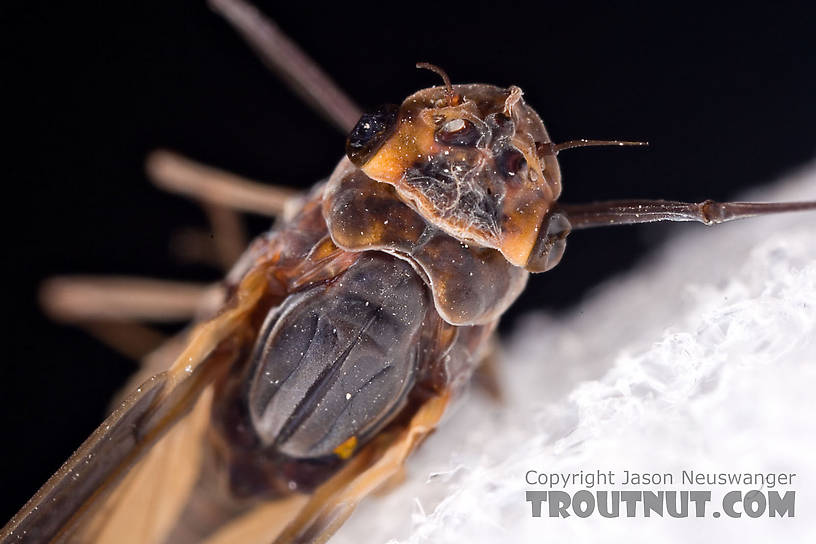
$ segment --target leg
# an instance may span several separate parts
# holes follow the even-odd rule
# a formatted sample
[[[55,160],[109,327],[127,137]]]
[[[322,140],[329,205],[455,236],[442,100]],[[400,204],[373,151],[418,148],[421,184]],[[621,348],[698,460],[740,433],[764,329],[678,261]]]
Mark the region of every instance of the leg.
[[[213,230],[212,238],[215,248],[216,258],[222,269],[228,271],[237,261],[243,253],[248,244],[243,220],[239,214],[223,206],[204,203],[204,207]]]
[[[95,337],[128,357],[139,359],[151,352],[166,340],[163,334],[138,322],[141,321],[168,322],[189,320],[198,312],[220,300],[220,287],[154,280],[117,277],[58,277],[47,280],[41,287],[39,295],[41,307],[54,320],[83,327]]]
[[[181,262],[187,264],[193,263],[206,265],[218,269],[224,269],[224,259],[220,254],[214,243],[214,237],[218,236],[213,225],[213,232],[208,232],[202,228],[185,227],[171,233],[169,246],[171,254]]]
[[[45,282],[40,291],[40,301],[45,313],[55,320],[80,325],[104,342],[129,357],[139,358],[153,349],[162,341],[163,335],[135,322],[140,321],[174,322],[190,320],[207,300],[220,300],[220,289],[185,283],[129,278],[104,278],[77,277],[73,278],[54,278]],[[298,194],[293,190],[270,187],[201,165],[168,152],[156,152],[148,159],[148,171],[158,185],[175,192],[195,197],[203,202],[213,227],[217,262],[227,268],[235,262],[246,246],[242,223],[234,209],[272,215],[284,212],[288,201]],[[211,244],[199,244],[194,252],[209,256]]]
[[[259,54],[264,62],[279,74],[284,81],[304,100],[344,132],[348,133],[354,126],[362,114],[359,107],[293,42],[271,21],[265,18],[257,9],[241,0],[210,0],[210,5],[233,25]]]
[[[206,203],[234,210],[269,216],[279,215],[285,211],[287,201],[299,194],[293,189],[275,187],[249,180],[233,174],[197,163],[172,152],[159,150],[152,153],[148,158],[146,166],[148,175],[156,185],[165,190],[187,196]]]
[[[106,321],[85,321],[80,324],[84,329],[98,340],[114,349],[129,358],[135,360],[139,360],[164,344],[167,338],[163,333],[148,326],[138,323],[112,320]],[[145,379],[150,377],[146,375]]]
[[[174,322],[188,320],[194,316],[205,300],[205,296],[220,288],[189,283],[125,277],[99,277],[77,276],[51,278],[44,283],[40,290],[40,302],[45,312],[55,320],[66,322],[87,322],[100,320]]]
[[[494,333],[485,349],[484,357],[475,371],[473,376],[473,380],[494,402],[501,403],[503,399],[502,385],[499,377],[498,366],[501,354],[498,341]]]

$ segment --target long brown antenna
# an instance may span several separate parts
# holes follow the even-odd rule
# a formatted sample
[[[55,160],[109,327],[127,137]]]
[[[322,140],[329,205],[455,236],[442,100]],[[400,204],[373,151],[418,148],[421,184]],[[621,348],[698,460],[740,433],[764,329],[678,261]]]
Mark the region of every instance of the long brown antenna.
[[[362,114],[360,108],[309,57],[270,20],[264,17],[258,9],[242,0],[209,0],[210,6],[228,20],[257,52],[264,62],[281,76],[284,81],[299,95],[316,110],[327,118],[343,131],[347,133],[354,127]]]
[[[447,93],[449,105],[453,106],[458,103],[458,98],[454,92],[450,79],[446,72],[441,68],[433,64],[425,62],[418,62],[415,68],[422,69],[426,69],[432,71],[440,76],[443,80]]]
[[[582,147],[605,146],[647,146],[649,142],[633,141],[626,141],[612,140],[610,141],[602,140],[577,139],[579,140],[573,140],[554,145],[554,150],[557,155],[561,151],[569,149]]]
[[[565,213],[573,230],[588,228],[665,221],[696,221],[709,225],[755,216],[797,211],[816,210],[816,202],[764,203],[731,202],[725,203],[708,200],[698,203],[690,203],[661,200],[618,200],[584,204],[559,204],[557,208]]]
[[[584,147],[609,146],[616,146],[620,147],[627,146],[647,146],[649,142],[634,141],[578,139],[556,144],[552,142],[541,143],[537,144],[539,153],[552,155],[556,155],[561,151],[569,149]]]

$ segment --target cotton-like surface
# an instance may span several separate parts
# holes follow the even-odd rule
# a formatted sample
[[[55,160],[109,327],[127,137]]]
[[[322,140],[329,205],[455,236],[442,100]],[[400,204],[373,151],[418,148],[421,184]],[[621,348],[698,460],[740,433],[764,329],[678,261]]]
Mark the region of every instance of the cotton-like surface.
[[[816,231],[816,212],[746,220],[710,228],[695,224],[675,226],[679,233],[642,266],[603,285],[565,315],[531,314],[503,344],[500,367],[505,399],[501,405],[472,390],[408,462],[406,482],[382,496],[367,499],[332,541],[339,543],[376,542],[422,543],[660,541],[816,542]],[[751,486],[699,486],[712,492],[707,518],[631,517],[548,518],[533,518],[524,491],[549,488],[525,483],[525,472],[616,471],[619,483],[625,471],[674,473],[675,485],[628,487],[617,485],[591,489],[643,490],[690,489],[679,482],[681,471],[795,473],[793,485],[773,488],[796,491],[795,518],[711,518],[711,512],[721,510],[721,496],[730,489],[751,490]],[[785,181],[744,198],[763,200],[816,200],[816,164]],[[584,487],[570,485],[565,489],[572,493]]]

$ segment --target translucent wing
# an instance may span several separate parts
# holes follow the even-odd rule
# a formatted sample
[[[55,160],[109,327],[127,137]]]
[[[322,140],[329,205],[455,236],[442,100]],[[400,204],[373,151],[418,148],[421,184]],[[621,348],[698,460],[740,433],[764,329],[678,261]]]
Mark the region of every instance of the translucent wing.
[[[82,542],[144,543],[165,541],[184,506],[199,474],[203,459],[202,443],[209,424],[212,393],[211,386],[202,393],[189,413],[175,424],[127,473],[121,481],[104,500],[96,501],[89,513],[72,533],[70,539]]]
[[[62,533],[69,519],[83,507],[104,481],[113,475],[121,464],[133,451],[140,438],[133,430],[139,420],[145,416],[156,399],[167,385],[167,373],[162,373],[144,383],[136,393],[129,396],[97,429],[10,522],[3,530],[3,542],[24,541],[44,541],[52,539]]]
[[[99,529],[99,514],[110,508],[112,496],[122,494],[123,484],[140,480],[132,468],[138,464],[142,467],[151,463],[150,456],[158,457],[164,448],[155,449],[154,445],[165,440],[180,440],[172,437],[177,431],[179,435],[196,430],[195,415],[207,399],[200,396],[208,386],[237,356],[241,335],[236,333],[245,326],[250,312],[265,290],[262,270],[255,270],[243,279],[230,306],[216,317],[193,330],[187,347],[168,370],[151,378],[126,399],[97,429],[6,526],[0,535],[0,542],[59,542],[87,538],[89,528]],[[182,419],[186,424],[175,427]]]

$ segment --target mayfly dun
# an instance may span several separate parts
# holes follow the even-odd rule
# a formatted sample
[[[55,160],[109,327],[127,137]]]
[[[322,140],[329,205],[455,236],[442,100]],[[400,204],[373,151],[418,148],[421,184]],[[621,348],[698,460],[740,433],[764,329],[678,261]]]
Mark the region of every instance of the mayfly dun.
[[[213,0],[213,4],[308,102],[348,134],[346,153],[328,178],[303,196],[250,182],[161,151],[149,158],[149,171],[159,185],[205,202],[214,223],[226,232],[233,226],[235,210],[277,215],[281,221],[245,249],[221,285],[205,291],[162,283],[118,280],[105,283],[66,280],[50,282],[43,295],[52,312],[70,320],[92,317],[94,323],[126,315],[133,320],[196,314],[195,326],[153,353],[132,390],[83,445],[3,529],[2,542],[321,542],[331,537],[364,497],[398,477],[406,457],[436,426],[449,403],[483,361],[500,317],[522,292],[531,273],[547,272],[560,262],[572,230],[657,221],[697,221],[709,225],[757,215],[816,209],[816,203],[689,203],[659,200],[626,200],[570,205],[560,203],[561,177],[557,155],[572,148],[598,145],[639,146],[641,142],[582,140],[555,143],[518,87],[452,83],[444,70],[423,62],[416,66],[436,72],[443,84],[415,92],[399,105],[385,105],[364,114],[271,22],[239,0]],[[128,344],[108,328],[96,325],[93,331],[126,351]]]

